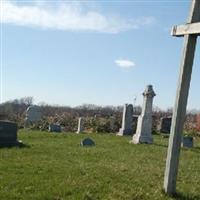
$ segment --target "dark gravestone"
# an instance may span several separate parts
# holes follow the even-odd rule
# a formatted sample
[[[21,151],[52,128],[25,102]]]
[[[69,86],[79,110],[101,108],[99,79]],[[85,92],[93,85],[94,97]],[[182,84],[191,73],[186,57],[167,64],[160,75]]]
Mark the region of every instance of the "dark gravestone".
[[[182,147],[192,148],[193,146],[193,137],[188,136],[184,136],[183,138],[182,136]]]
[[[49,132],[61,132],[62,130],[61,131],[61,126],[57,124],[50,124],[49,127]]]
[[[13,122],[7,121],[2,121],[1,119],[0,124],[0,146],[14,146],[20,144],[19,140],[18,142],[17,139],[17,124]]]
[[[133,134],[136,133],[137,126],[138,116],[139,115],[133,115]]]
[[[158,126],[158,131],[161,133],[168,133],[169,134],[170,133],[171,125],[172,118],[170,117],[163,117],[163,119],[162,117]]]
[[[86,138],[82,140],[80,144],[82,145],[80,146],[95,146],[95,142],[93,140],[89,138]]]

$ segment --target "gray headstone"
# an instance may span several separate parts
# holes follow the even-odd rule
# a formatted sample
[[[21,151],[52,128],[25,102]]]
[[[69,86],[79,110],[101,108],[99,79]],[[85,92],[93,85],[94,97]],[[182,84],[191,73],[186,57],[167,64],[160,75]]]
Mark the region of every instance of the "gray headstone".
[[[82,140],[80,144],[82,145],[80,146],[95,146],[95,142],[93,140],[89,138],[86,138]]]
[[[183,138],[182,136],[182,147],[192,148],[193,146],[193,137],[188,136],[184,136]]]
[[[163,119],[162,117],[158,126],[158,131],[161,133],[170,133],[171,125],[172,117],[163,117]]]
[[[17,145],[20,143],[17,140],[17,124],[13,122],[7,121],[2,121],[1,119],[0,124],[0,146],[10,146]]]
[[[78,121],[78,128],[76,133],[78,134],[83,132],[84,130],[83,123],[83,119],[81,116]]]
[[[49,132],[61,132],[62,130],[61,131],[61,126],[57,124],[50,124],[49,127]]]
[[[124,106],[123,113],[122,122],[122,126],[119,131],[119,133],[117,135],[121,136],[126,135],[132,135],[133,133],[133,105],[129,104],[125,104]]]
[[[144,99],[143,103],[142,112],[138,119],[138,121],[136,133],[137,134],[133,135],[133,138],[131,142],[135,144],[141,143],[145,143],[149,144],[153,143],[152,130],[152,113],[153,99],[155,95],[155,93],[153,90],[153,89],[152,85],[148,85],[145,90],[143,94]]]
[[[29,122],[37,122],[41,120],[42,118],[42,114],[41,110],[39,106],[30,106],[27,108],[26,115],[26,121]]]

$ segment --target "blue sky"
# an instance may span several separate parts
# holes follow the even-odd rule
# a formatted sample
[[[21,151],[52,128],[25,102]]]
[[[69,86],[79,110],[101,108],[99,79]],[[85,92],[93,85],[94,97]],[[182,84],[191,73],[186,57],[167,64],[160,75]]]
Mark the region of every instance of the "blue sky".
[[[184,24],[187,18],[191,1],[108,1],[14,1],[2,0],[1,5],[1,82],[1,101],[5,101],[26,96],[34,96],[35,103],[44,102],[51,104],[67,105],[74,106],[88,103],[102,105],[121,105],[127,102],[132,103],[135,96],[137,96],[136,105],[142,105],[142,93],[146,85],[152,84],[156,93],[154,104],[160,108],[165,109],[174,105],[179,68],[183,43],[183,38],[175,38],[170,35],[170,30],[173,25]],[[199,78],[200,70],[200,46],[198,42],[193,73],[188,108],[200,108]]]

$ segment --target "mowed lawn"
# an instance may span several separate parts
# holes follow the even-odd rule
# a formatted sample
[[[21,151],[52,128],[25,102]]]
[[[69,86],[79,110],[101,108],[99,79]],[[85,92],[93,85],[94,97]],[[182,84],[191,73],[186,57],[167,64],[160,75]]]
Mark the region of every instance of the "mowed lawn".
[[[0,148],[0,200],[66,200],[136,200],[150,199],[154,200],[171,199],[162,192],[165,164],[167,149],[168,139],[160,136],[154,136],[154,145],[138,145],[128,144],[132,137],[122,137],[106,134],[79,134],[81,135],[62,133],[63,134],[24,130],[19,132],[18,137],[26,146],[22,148]],[[200,142],[195,138],[195,148],[191,149],[182,149],[177,187],[179,194],[175,199],[182,199],[189,200],[200,199]],[[79,145],[80,141],[89,136],[97,143],[95,147],[86,148]]]

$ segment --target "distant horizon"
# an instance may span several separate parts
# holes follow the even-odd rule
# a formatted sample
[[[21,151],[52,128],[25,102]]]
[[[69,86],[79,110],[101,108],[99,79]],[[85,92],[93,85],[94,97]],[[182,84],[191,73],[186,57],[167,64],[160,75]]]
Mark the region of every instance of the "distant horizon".
[[[126,102],[123,104],[118,105],[104,104],[104,105],[89,103],[84,103],[77,105],[70,105],[54,104],[50,104],[46,102],[34,102],[34,97],[33,99],[33,103],[30,105],[44,106],[61,107],[77,108],[80,107],[90,105],[98,107],[122,107],[126,104],[132,104],[134,108],[135,107],[141,107],[142,109],[142,103],[144,102],[141,102],[141,104],[134,104],[134,102]],[[173,110],[173,107],[162,108],[154,104],[153,107],[153,109],[160,109],[162,111]],[[189,108],[188,107],[187,112],[192,113],[200,113],[200,109],[198,108]],[[19,100],[23,98],[26,98],[24,97],[17,99],[13,99],[0,103],[0,105],[4,105],[2,104],[9,102],[13,102],[15,100]]]

